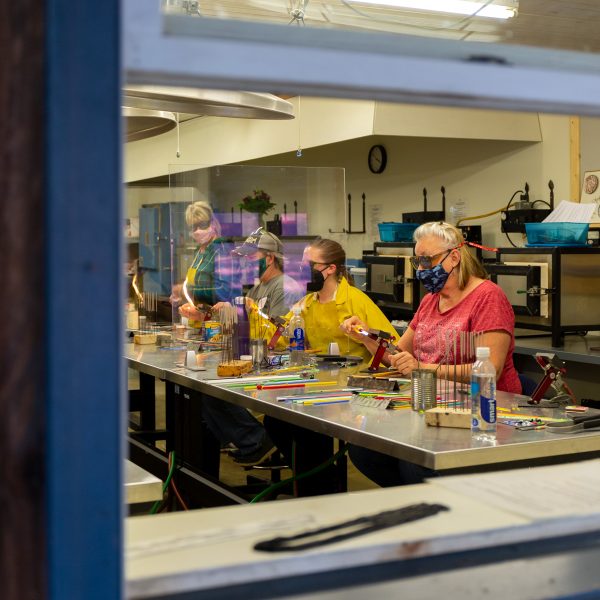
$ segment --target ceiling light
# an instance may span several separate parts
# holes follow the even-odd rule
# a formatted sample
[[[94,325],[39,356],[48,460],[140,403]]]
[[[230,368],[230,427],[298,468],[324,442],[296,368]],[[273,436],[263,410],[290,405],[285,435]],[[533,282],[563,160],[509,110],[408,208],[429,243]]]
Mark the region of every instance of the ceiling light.
[[[487,17],[502,19],[507,19],[513,17],[517,14],[518,4],[518,0],[503,0],[502,4],[482,1],[458,0],[347,0],[354,3],[374,5],[396,8],[401,8],[414,10],[457,14],[470,16]]]

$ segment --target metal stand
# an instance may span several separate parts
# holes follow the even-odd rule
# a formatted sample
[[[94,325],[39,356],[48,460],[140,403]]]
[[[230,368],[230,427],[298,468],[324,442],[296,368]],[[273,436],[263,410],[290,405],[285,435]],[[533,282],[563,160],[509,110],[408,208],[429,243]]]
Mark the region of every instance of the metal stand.
[[[557,358],[555,354],[539,353],[535,353],[535,359],[544,372],[544,377],[532,394],[529,404],[538,404],[545,407],[558,407],[577,402],[575,396],[562,377],[566,376],[566,369],[564,366],[564,362]],[[551,386],[556,392],[552,398],[544,400],[543,396]]]

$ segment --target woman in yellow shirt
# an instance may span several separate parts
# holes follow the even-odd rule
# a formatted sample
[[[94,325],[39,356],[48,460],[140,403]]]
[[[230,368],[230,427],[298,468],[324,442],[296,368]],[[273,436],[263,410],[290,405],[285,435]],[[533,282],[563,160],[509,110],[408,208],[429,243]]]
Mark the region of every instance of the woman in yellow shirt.
[[[346,259],[345,251],[338,242],[328,239],[319,239],[307,247],[304,257],[311,269],[311,279],[307,286],[309,293],[294,306],[301,306],[301,313],[304,319],[306,340],[310,348],[323,353],[327,352],[329,343],[336,342],[342,354],[360,356],[365,362],[372,360],[372,355],[364,345],[348,336],[339,326],[350,316],[362,315],[361,319],[374,329],[384,330],[397,338],[397,332],[382,312],[366,294],[352,285],[345,263]],[[294,314],[291,310],[284,318],[289,322]]]
[[[366,294],[352,286],[347,273],[345,251],[338,242],[327,239],[318,239],[305,250],[305,257],[311,269],[311,280],[307,287],[309,292],[299,303],[305,323],[305,336],[310,348],[327,352],[329,342],[337,342],[342,354],[361,356],[366,363],[372,359],[371,354],[364,345],[349,338],[339,327],[349,316],[358,315],[373,328],[383,330],[396,337],[396,332],[387,318]],[[316,432],[280,421],[267,415],[264,422],[268,433],[290,465],[294,464],[297,473],[303,473],[326,461],[333,453],[333,439]],[[338,491],[339,486],[333,465],[317,474],[297,482],[298,496],[309,496]],[[295,457],[291,454],[295,441]],[[285,318],[289,320],[293,316],[290,312]]]

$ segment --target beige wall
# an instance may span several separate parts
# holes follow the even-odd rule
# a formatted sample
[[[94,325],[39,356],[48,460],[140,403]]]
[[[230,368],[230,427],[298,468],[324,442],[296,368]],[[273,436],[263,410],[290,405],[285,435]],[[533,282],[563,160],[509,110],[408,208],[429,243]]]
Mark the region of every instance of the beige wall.
[[[176,138],[173,132],[154,138],[125,145],[125,172],[127,181],[135,181],[197,166],[232,163],[271,165],[344,167],[346,176],[346,189],[353,197],[353,229],[360,226],[360,197],[363,192],[367,195],[367,220],[372,210],[378,209],[381,220],[401,220],[401,212],[422,210],[422,187],[428,187],[429,209],[440,208],[440,186],[446,186],[447,209],[459,199],[465,202],[467,215],[483,214],[505,205],[514,191],[529,181],[532,199],[548,199],[547,180],[553,178],[557,200],[569,198],[569,117],[387,105],[363,101],[345,101],[302,98],[299,117],[292,121],[277,122],[230,119],[202,118],[181,124],[181,159],[176,159]],[[367,235],[335,235],[352,257],[360,257],[362,250],[372,247],[376,231],[369,222]],[[371,174],[367,166],[367,151],[373,143],[384,143],[388,152],[388,167],[382,175]],[[484,225],[484,243],[504,245],[509,244],[500,232],[500,217],[496,215],[471,223]],[[324,219],[316,219],[322,225],[313,233],[328,234],[328,228],[338,229],[343,221],[345,202],[338,200],[333,211],[340,216],[337,223],[323,223]],[[375,131],[386,131],[385,122],[394,135],[374,135]],[[304,151],[299,159],[295,154],[299,141]]]
[[[367,199],[367,220],[372,206],[379,206],[382,220],[401,220],[402,212],[422,210],[422,188],[428,188],[429,210],[439,210],[441,206],[441,185],[446,187],[447,211],[459,198],[465,202],[468,216],[486,213],[506,205],[513,192],[529,181],[531,198],[548,200],[547,180],[551,178],[555,182],[555,199],[567,199],[569,192],[569,137],[568,118],[541,115],[539,119],[543,139],[542,143],[500,141],[394,137],[376,136],[305,150],[300,159],[293,154],[281,155],[255,161],[251,164],[322,166],[340,166],[346,169],[346,191],[353,195],[353,229],[360,227],[361,193],[365,192]],[[383,143],[388,151],[388,165],[384,173],[377,175],[370,173],[367,166],[367,153],[372,143]],[[335,236],[346,248],[349,256],[358,257],[378,238],[371,234],[350,236],[342,234]],[[508,245],[506,238],[500,232],[500,215],[471,222],[483,226],[484,242],[491,245]],[[513,235],[514,241],[518,241],[518,235]],[[340,213],[346,208],[340,205]]]
[[[581,162],[580,174],[581,178],[579,189],[581,190],[584,173],[587,171],[600,171],[600,119],[596,118],[585,117],[580,120],[581,134],[580,139],[581,146],[580,150]]]

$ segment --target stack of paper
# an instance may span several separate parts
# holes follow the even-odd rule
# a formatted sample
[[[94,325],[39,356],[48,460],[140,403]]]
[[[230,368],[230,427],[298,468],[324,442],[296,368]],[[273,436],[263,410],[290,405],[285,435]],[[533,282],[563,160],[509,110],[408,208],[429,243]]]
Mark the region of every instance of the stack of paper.
[[[579,223],[590,223],[595,210],[595,204],[587,203],[577,203],[563,200],[559,204],[542,222],[556,222]]]

